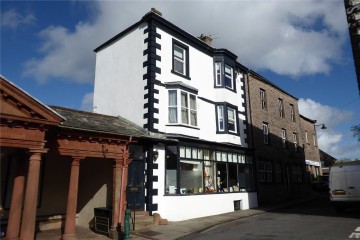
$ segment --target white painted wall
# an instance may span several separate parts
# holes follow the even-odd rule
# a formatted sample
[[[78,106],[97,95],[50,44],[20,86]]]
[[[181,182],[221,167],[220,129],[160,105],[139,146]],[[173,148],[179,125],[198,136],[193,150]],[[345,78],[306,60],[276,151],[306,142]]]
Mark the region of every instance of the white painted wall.
[[[145,95],[144,87],[147,81],[143,79],[143,74],[146,74],[147,68],[143,68],[143,63],[146,59],[142,52],[147,48],[147,42],[145,45],[144,40],[148,35],[142,32],[147,28],[147,24],[143,23],[137,28],[131,31],[124,36],[105,48],[96,53],[96,67],[94,93],[94,111],[98,113],[106,114],[115,116],[119,115],[141,126],[144,124],[143,116],[144,112],[144,93]]]
[[[242,105],[244,101],[243,92],[241,89],[242,84],[241,79],[242,75],[238,75],[236,79],[236,93],[226,89],[214,88],[214,62],[212,57],[200,51],[186,43],[179,40],[161,29],[157,28],[157,33],[161,34],[161,39],[157,39],[157,43],[161,44],[161,50],[157,50],[157,54],[161,56],[161,62],[157,63],[161,70],[161,74],[157,74],[157,79],[163,83],[180,81],[194,88],[198,89],[198,97],[202,97],[210,100],[214,102],[226,102],[238,106],[238,110],[242,112],[246,110]],[[199,130],[176,126],[168,126],[168,92],[166,88],[161,86],[157,86],[159,93],[159,123],[157,126],[160,131],[169,133],[186,135],[209,141],[222,142],[237,144],[246,147],[244,140],[245,136],[243,132],[244,126],[242,121],[239,121],[240,137],[229,134],[216,134],[216,111],[214,105],[198,99],[197,103],[198,107],[198,124]],[[189,48],[190,80],[171,73],[172,67],[172,40],[175,39],[190,47]],[[245,114],[239,115],[239,118],[245,119]]]

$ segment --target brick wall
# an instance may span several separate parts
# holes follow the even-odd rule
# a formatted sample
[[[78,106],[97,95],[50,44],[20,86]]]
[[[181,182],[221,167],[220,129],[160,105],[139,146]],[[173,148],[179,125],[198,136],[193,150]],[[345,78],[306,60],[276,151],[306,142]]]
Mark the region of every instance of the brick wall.
[[[259,169],[259,162],[271,162],[272,166],[272,181],[268,182],[260,181],[259,174],[259,170],[257,173],[257,187],[259,204],[283,201],[290,198],[297,198],[305,196],[309,190],[309,178],[305,166],[304,143],[298,107],[298,99],[294,97],[260,77],[250,72],[247,76],[246,83],[246,91],[248,115],[250,129],[251,145],[255,150],[255,158],[258,170]],[[294,180],[295,177],[294,170],[298,165],[302,170],[302,181],[299,183]],[[263,123],[267,123],[269,132],[269,144],[264,144]],[[266,94],[266,109],[262,108],[260,93],[260,89],[264,90]],[[279,97],[283,101],[283,117],[280,116],[278,104]],[[283,148],[282,139],[282,129],[286,130],[286,148]],[[297,134],[297,147],[295,148],[293,137],[293,133]],[[291,113],[290,106],[293,105],[294,120],[291,119]]]

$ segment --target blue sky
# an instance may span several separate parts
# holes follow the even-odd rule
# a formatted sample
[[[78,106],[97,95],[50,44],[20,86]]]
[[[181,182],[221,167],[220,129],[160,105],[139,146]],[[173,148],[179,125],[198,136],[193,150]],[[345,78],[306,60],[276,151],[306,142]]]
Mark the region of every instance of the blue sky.
[[[348,158],[352,159],[360,157],[360,145],[350,132],[350,126],[360,123],[360,102],[343,1],[339,0],[308,0],[304,1],[288,0],[248,1],[202,1],[1,1],[1,74],[45,104],[61,106],[78,109],[91,110],[92,97],[95,68],[95,54],[93,50],[103,42],[137,21],[154,6],[163,13],[163,17],[193,35],[208,34],[213,35],[213,47],[226,48],[238,55],[238,61],[259,73],[299,99],[299,107],[301,114],[326,124],[327,130],[318,130],[319,145],[323,150],[340,159]]]

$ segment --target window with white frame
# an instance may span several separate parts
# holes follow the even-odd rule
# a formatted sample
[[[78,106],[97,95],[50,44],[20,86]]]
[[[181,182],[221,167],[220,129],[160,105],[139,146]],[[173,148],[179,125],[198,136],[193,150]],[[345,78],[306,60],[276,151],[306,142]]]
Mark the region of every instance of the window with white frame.
[[[278,101],[279,116],[282,117],[284,117],[284,111],[283,104],[283,100],[279,98]]]
[[[219,105],[218,107],[217,105],[217,117],[218,117],[217,119],[218,131],[225,131],[224,112],[224,107],[223,105]]]
[[[225,79],[225,87],[231,89],[235,88],[233,86],[233,68],[228,65],[225,64],[225,75],[224,73]]]
[[[305,140],[308,145],[309,143],[308,136],[308,132],[306,130],[305,133]]]
[[[261,107],[262,109],[266,109],[266,91],[262,89],[260,89],[260,97]]]
[[[236,133],[237,132],[236,115],[236,110],[232,108],[228,107],[227,110],[228,127],[228,131]]]
[[[268,144],[269,142],[269,137],[268,133],[269,133],[268,129],[268,125],[267,123],[263,123],[263,130],[264,144]]]
[[[174,71],[183,75],[185,75],[185,68],[186,64],[185,53],[185,49],[176,44],[174,44],[174,64]]]
[[[168,122],[171,123],[177,123],[177,118],[178,120],[177,113],[177,91],[175,90],[169,90],[168,107]]]
[[[216,80],[215,85],[218,86],[222,86],[222,63],[220,62],[215,62],[215,76]]]
[[[292,104],[290,104],[290,113],[291,121],[294,122],[295,122],[295,118],[294,105]]]
[[[282,147],[285,148],[286,148],[286,130],[284,129],[281,130],[282,143]]]
[[[233,67],[227,64],[225,64],[221,61],[216,61],[215,64],[215,86],[218,87],[224,87],[233,90],[235,89],[234,84],[234,71]]]
[[[216,109],[217,115],[217,128],[218,132],[229,133],[237,133],[237,111],[235,108],[231,107],[226,104],[222,104],[224,105],[217,105]]]
[[[297,133],[293,133],[293,137],[294,149],[296,153],[298,149],[298,140]]]
[[[197,126],[197,99],[196,95],[180,90],[169,90],[168,107],[168,122],[171,124],[178,123],[193,126]],[[178,116],[181,116],[180,120]],[[180,102],[180,107],[179,105]]]
[[[172,73],[173,73],[180,76],[190,79],[189,74],[189,47],[173,39],[173,51],[172,58],[173,56],[172,62],[173,60]]]

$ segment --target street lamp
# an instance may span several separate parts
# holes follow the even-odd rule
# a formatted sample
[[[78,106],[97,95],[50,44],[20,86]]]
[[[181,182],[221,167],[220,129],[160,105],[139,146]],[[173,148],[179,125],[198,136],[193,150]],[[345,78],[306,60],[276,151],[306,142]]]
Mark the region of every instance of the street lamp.
[[[320,126],[322,127],[319,129],[326,129],[326,128],[325,124],[318,124],[316,125],[315,126],[315,127]]]

